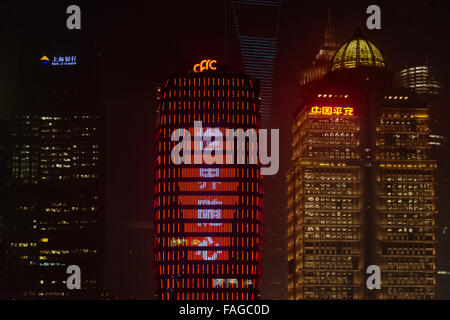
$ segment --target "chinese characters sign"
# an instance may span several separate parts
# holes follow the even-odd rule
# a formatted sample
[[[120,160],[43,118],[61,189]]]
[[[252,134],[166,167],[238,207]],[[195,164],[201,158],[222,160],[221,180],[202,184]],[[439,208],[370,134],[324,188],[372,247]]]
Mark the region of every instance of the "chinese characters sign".
[[[232,234],[233,229],[229,219],[234,219],[234,210],[223,207],[226,206],[234,206],[239,201],[238,196],[234,195],[224,195],[219,193],[226,192],[236,192],[239,185],[236,181],[223,181],[223,178],[230,178],[236,176],[233,168],[221,168],[209,166],[208,167],[190,168],[183,168],[182,175],[183,178],[197,178],[199,181],[179,182],[179,190],[183,192],[194,192],[196,195],[180,195],[178,199],[180,204],[184,206],[189,206],[193,209],[183,209],[183,218],[194,220],[184,223],[184,231],[187,235],[193,233],[193,237],[188,237],[189,243],[183,244],[186,246],[195,247],[187,251],[187,259],[197,261],[223,261],[229,259],[229,253],[228,248],[232,238],[226,234]],[[206,150],[215,146],[223,150],[223,145],[211,140],[210,142],[203,142],[199,145],[195,145],[194,149],[198,148]],[[208,128],[201,134],[206,135],[220,130],[219,128]],[[223,236],[218,237],[219,233]]]
[[[77,56],[55,56],[50,59],[46,56],[43,56],[40,60],[42,61],[43,65],[46,65],[50,63],[53,66],[67,66],[76,65],[77,63]]]
[[[354,116],[354,108],[352,107],[341,107],[323,106],[321,107],[317,106],[313,106],[312,108],[311,106],[310,114],[315,115],[319,115],[340,116]]]

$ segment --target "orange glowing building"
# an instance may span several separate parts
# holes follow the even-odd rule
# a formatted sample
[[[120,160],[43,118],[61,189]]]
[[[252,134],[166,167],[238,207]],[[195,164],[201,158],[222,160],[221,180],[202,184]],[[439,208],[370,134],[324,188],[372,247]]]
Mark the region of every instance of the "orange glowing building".
[[[244,75],[228,72],[214,60],[205,60],[195,66],[191,72],[172,75],[158,88],[158,119],[155,139],[154,214],[156,295],[163,300],[250,300],[259,298],[259,286],[261,251],[262,196],[263,190],[259,164],[194,164],[174,164],[171,159],[171,151],[176,143],[170,140],[175,129],[183,128],[193,133],[195,121],[201,121],[204,135],[213,132],[225,133],[225,128],[259,129],[261,125],[258,83]],[[205,149],[215,142],[207,143],[201,142],[201,149]],[[194,153],[200,151],[193,147]]]
[[[436,163],[429,154],[430,124],[428,105],[410,91],[392,87],[392,75],[380,50],[359,31],[336,51],[327,73],[321,81],[303,90],[302,103],[295,114],[292,128],[293,140],[292,168],[287,175],[287,291],[289,299],[431,299],[435,297],[436,285]],[[371,265],[378,265],[381,271],[381,289],[369,290],[366,285],[366,268]]]

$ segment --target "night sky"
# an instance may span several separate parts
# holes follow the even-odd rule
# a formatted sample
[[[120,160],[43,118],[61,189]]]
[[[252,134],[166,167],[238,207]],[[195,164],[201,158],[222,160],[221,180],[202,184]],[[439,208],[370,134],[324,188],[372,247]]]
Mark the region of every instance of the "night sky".
[[[22,80],[30,76],[24,66],[49,47],[56,48],[60,45],[66,48],[77,43],[100,52],[100,99],[106,115],[106,238],[105,287],[115,291],[131,292],[134,298],[152,298],[151,280],[153,276],[151,251],[152,238],[149,226],[152,220],[152,172],[156,101],[156,85],[171,73],[189,70],[193,65],[205,57],[216,57],[219,61],[223,61],[225,32],[224,0],[168,1],[139,2],[61,1],[2,1],[0,5],[0,115],[10,117],[18,106]],[[351,37],[356,26],[363,28],[365,35],[381,49],[391,70],[395,71],[407,65],[423,63],[427,56],[437,62],[447,85],[450,72],[450,48],[448,41],[450,10],[444,6],[445,1],[420,0],[372,1],[317,1],[283,0],[276,75],[274,85],[273,120],[269,128],[280,128],[281,160],[279,175],[265,179],[266,198],[270,204],[265,208],[264,222],[283,239],[284,181],[290,158],[290,124],[293,112],[299,103],[298,74],[299,70],[310,65],[322,42],[327,18],[327,8],[331,8],[332,22],[336,29],[337,43],[342,43]],[[139,285],[131,281],[118,261],[121,253],[136,250],[144,253],[137,259],[143,270]],[[275,279],[282,280],[284,273],[280,261],[282,256],[263,261],[263,290]],[[82,12],[82,31],[68,31],[66,27],[66,6],[78,3]],[[382,30],[368,31],[365,26],[367,5],[378,4],[382,12]],[[242,71],[239,48],[233,29],[232,29],[230,70]],[[131,241],[124,230],[138,222],[141,236]],[[114,292],[120,298],[124,293]],[[443,113],[444,119],[449,119],[447,114]]]

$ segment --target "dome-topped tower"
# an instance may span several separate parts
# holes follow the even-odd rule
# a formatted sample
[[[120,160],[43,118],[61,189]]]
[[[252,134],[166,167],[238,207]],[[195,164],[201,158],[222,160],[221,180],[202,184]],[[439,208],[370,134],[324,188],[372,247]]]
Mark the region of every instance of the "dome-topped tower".
[[[330,71],[360,68],[371,68],[386,69],[386,62],[380,50],[370,41],[364,37],[361,30],[358,28],[352,38],[341,46],[336,52],[330,66]]]

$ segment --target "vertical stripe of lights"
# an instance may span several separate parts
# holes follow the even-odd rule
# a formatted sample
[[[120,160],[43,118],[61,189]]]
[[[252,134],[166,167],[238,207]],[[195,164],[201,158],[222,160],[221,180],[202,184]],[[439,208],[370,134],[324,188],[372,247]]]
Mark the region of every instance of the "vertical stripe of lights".
[[[264,127],[268,126],[271,117],[272,99],[273,84],[275,72],[275,66],[277,50],[277,45],[279,29],[279,22],[281,11],[282,0],[265,1],[261,0],[246,1],[244,0],[233,0],[232,7],[233,20],[239,42],[244,66],[245,73],[251,77],[260,81],[261,112],[262,124]],[[246,22],[239,19],[239,6],[263,6],[275,10],[276,20],[273,26],[273,36],[256,36],[249,34],[241,34],[241,25]]]

